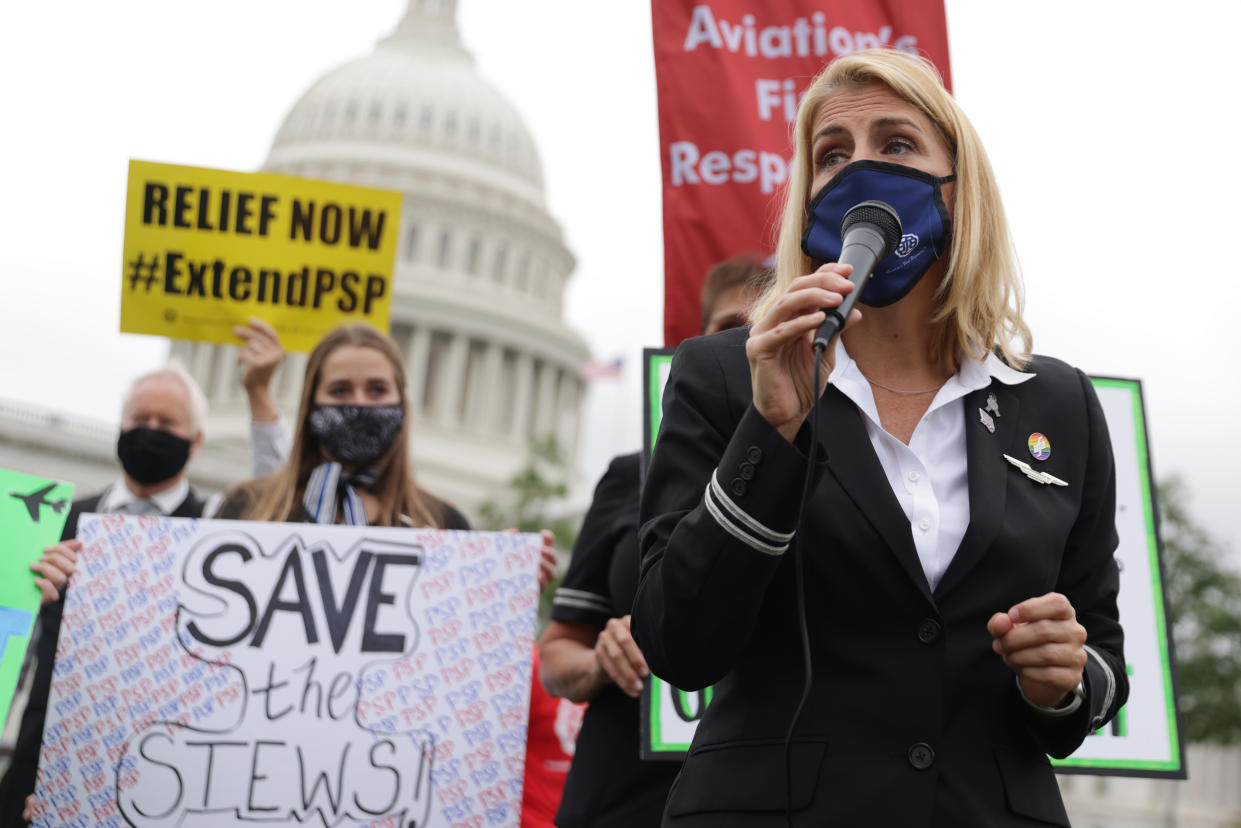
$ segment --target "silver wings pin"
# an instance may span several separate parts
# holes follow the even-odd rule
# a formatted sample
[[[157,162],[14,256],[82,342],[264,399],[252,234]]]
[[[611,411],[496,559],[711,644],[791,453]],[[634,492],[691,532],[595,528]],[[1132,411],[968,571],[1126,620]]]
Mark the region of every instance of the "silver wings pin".
[[[1060,479],[1046,472],[1036,471],[1028,464],[1004,453],[1004,458],[1011,464],[1019,469],[1030,479],[1041,484],[1052,484],[1060,486],[1068,486],[1067,482]]]

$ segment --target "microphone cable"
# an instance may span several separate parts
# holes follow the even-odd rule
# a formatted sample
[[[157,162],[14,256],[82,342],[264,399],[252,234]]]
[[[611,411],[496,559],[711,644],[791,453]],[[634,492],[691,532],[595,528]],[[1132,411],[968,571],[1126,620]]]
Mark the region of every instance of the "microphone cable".
[[[850,313],[875,265],[896,250],[902,236],[900,216],[892,206],[883,201],[868,200],[856,204],[845,213],[841,229],[842,246],[840,260],[853,265],[854,291],[844,297],[836,309],[824,309],[825,317],[813,340],[814,365],[812,386],[814,397],[810,411],[810,449],[797,516],[795,534],[792,546],[797,618],[799,628],[804,676],[802,692],[790,723],[784,746],[785,784],[785,815],[788,828],[792,828],[792,782],[791,749],[793,735],[810,694],[812,682],[812,663],[808,625],[806,618],[802,529],[805,508],[810,496],[815,458],[818,448],[818,410],[823,391],[820,387],[823,354],[846,325]],[[812,253],[803,239],[803,248],[807,254]]]
[[[798,509],[796,525],[797,529],[793,544],[793,561],[797,619],[799,628],[804,676],[802,692],[790,723],[784,746],[784,759],[786,784],[785,797],[785,815],[788,828],[792,828],[792,783],[791,748],[794,731],[809,697],[812,683],[812,661],[808,626],[806,618],[802,535],[801,531],[804,511],[809,498],[818,443],[818,408],[821,395],[819,390],[823,352],[826,346],[816,342],[814,346],[814,357],[813,386],[815,398],[809,413],[810,421],[810,450]]]

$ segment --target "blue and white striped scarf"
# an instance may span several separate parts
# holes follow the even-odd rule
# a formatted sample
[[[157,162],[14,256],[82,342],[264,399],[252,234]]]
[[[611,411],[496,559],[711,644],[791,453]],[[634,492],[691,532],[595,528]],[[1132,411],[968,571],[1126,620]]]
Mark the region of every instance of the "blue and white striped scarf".
[[[331,524],[335,522],[338,500],[343,498],[342,503],[345,525],[368,525],[365,507],[356,487],[371,487],[378,477],[372,468],[353,473],[346,473],[340,464],[335,462],[324,462],[315,468],[310,475],[303,498],[303,504],[312,521],[321,524]]]

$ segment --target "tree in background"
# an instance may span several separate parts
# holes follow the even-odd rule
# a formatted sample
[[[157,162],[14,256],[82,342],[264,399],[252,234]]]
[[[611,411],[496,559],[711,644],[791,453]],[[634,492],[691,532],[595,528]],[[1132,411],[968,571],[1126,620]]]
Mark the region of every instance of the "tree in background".
[[[1181,479],[1171,476],[1159,486],[1160,531],[1163,543],[1164,578],[1172,624],[1178,680],[1179,709],[1182,713],[1186,742],[1241,743],[1241,575],[1227,564],[1227,549],[1192,520],[1186,505],[1189,496]]]
[[[480,506],[479,512],[482,528],[496,530],[515,528],[523,532],[538,532],[542,529],[550,529],[555,535],[555,545],[562,559],[568,554],[576,540],[578,521],[564,516],[553,517],[553,508],[562,502],[567,490],[564,481],[567,475],[566,461],[561,455],[555,435],[532,440],[529,458],[526,465],[509,481],[511,496],[503,504],[491,498]],[[562,576],[558,576],[540,597],[540,628],[550,615],[551,600]]]

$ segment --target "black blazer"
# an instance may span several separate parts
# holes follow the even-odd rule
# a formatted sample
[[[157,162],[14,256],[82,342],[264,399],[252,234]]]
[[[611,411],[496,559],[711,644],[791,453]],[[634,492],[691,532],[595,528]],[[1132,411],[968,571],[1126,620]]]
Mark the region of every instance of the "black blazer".
[[[784,742],[804,682],[792,553],[780,551],[793,531],[808,456],[814,458],[812,493],[800,533],[813,682],[791,746],[791,799],[796,826],[1016,826],[1069,824],[1046,753],[1064,757],[1128,698],[1118,615],[1113,463],[1103,414],[1087,377],[1059,361],[1037,357],[1028,368],[1038,376],[1013,387],[996,382],[965,397],[970,523],[961,545],[933,594],[919,563],[908,520],[891,490],[854,403],[830,385],[819,406],[820,446],[810,447],[807,425],[790,445],[752,407],[744,329],[688,341],[676,353],[665,394],[663,419],[642,499],[642,574],[633,612],[633,632],[654,672],[684,690],[715,683],[715,694],[667,803],[664,825],[783,825],[786,794]],[[1087,702],[1070,716],[1048,719],[1022,701],[1013,674],[993,651],[986,624],[992,614],[1050,590],[1067,594],[1088,634]],[[1066,487],[1036,484],[1004,460],[1005,452],[1069,483]],[[1048,436],[1054,450],[1044,463],[1031,459],[1025,440],[1036,430]],[[977,421],[989,392],[999,402],[994,434]]]
[[[28,824],[21,816],[27,796],[34,792],[55,656],[64,604],[63,591],[60,599],[41,608],[37,621],[38,639],[36,643],[36,671],[9,768],[0,784],[0,827],[5,828],[20,828]],[[61,537],[62,541],[74,538],[81,514],[95,512],[102,498],[102,494],[75,501],[72,505]],[[171,517],[201,517],[205,504],[191,490],[179,506],[171,513]]]

